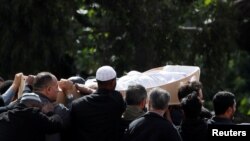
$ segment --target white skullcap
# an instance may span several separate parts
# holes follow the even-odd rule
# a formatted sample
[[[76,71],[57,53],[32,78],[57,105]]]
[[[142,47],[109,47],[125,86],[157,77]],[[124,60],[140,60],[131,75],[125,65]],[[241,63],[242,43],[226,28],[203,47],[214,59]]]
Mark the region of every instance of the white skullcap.
[[[116,78],[116,71],[110,66],[103,66],[99,68],[96,73],[96,80],[101,81],[106,81],[111,80],[115,78]]]
[[[24,93],[21,98],[21,102],[20,100],[21,103],[26,100],[31,100],[41,103],[41,99],[40,98],[37,94],[33,93]]]

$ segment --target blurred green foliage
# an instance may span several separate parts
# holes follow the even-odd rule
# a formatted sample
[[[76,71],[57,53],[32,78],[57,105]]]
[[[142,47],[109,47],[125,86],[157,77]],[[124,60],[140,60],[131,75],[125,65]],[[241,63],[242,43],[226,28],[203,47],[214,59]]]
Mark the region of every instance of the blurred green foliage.
[[[70,57],[74,49],[75,34],[72,28],[75,22],[71,20],[76,7],[74,2],[57,0],[53,1],[45,0],[27,0],[23,1],[15,0],[0,0],[0,31],[1,35],[0,42],[0,54],[1,58],[0,65],[0,74],[6,79],[13,79],[15,73],[19,72],[23,72],[27,74],[35,74],[41,71],[50,71],[57,74],[59,77],[69,73],[73,70],[75,70],[72,62],[75,61]]]

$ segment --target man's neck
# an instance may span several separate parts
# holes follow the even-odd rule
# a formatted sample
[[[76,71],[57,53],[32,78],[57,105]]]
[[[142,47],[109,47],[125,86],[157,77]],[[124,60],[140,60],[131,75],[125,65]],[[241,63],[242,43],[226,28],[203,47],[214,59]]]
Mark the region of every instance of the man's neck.
[[[163,116],[165,112],[164,110],[152,109],[148,112],[152,112],[157,114],[163,117]]]
[[[224,114],[220,115],[216,115],[216,117],[229,119],[231,120],[231,118],[226,115],[222,115]]]

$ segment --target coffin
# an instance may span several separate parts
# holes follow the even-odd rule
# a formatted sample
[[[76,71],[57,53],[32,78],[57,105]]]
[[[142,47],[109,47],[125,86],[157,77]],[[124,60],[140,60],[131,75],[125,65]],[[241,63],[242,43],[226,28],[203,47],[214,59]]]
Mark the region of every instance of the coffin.
[[[170,105],[176,105],[180,104],[177,94],[178,92],[178,88],[179,88],[181,84],[185,83],[188,81],[192,81],[196,80],[199,81],[200,75],[200,68],[196,66],[171,65],[168,65],[160,67],[151,69],[144,72],[132,71],[129,72],[125,75],[119,78],[118,77],[117,83],[116,90],[120,91],[125,98],[125,93],[129,85],[138,84],[139,84],[143,85],[146,89],[148,93],[150,89],[151,89],[155,87],[160,87],[166,90],[170,93],[171,97],[170,101]]]

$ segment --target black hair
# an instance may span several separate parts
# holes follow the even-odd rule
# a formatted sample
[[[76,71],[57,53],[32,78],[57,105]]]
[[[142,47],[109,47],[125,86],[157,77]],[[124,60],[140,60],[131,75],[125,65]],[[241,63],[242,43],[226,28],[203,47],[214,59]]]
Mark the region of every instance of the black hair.
[[[214,95],[213,99],[213,103],[215,114],[216,115],[224,114],[228,108],[233,106],[235,102],[235,95],[233,93],[226,91],[220,91]]]
[[[202,83],[198,81],[194,81],[190,82],[188,81],[187,83],[181,86],[178,90],[178,97],[179,101],[183,100],[181,99],[185,97],[194,91],[198,94],[197,95],[199,94],[199,90],[202,89]]]
[[[195,118],[199,117],[200,114],[202,109],[202,102],[201,100],[197,95],[195,91],[191,93],[182,99],[181,104],[181,106],[184,112],[186,118]]]

